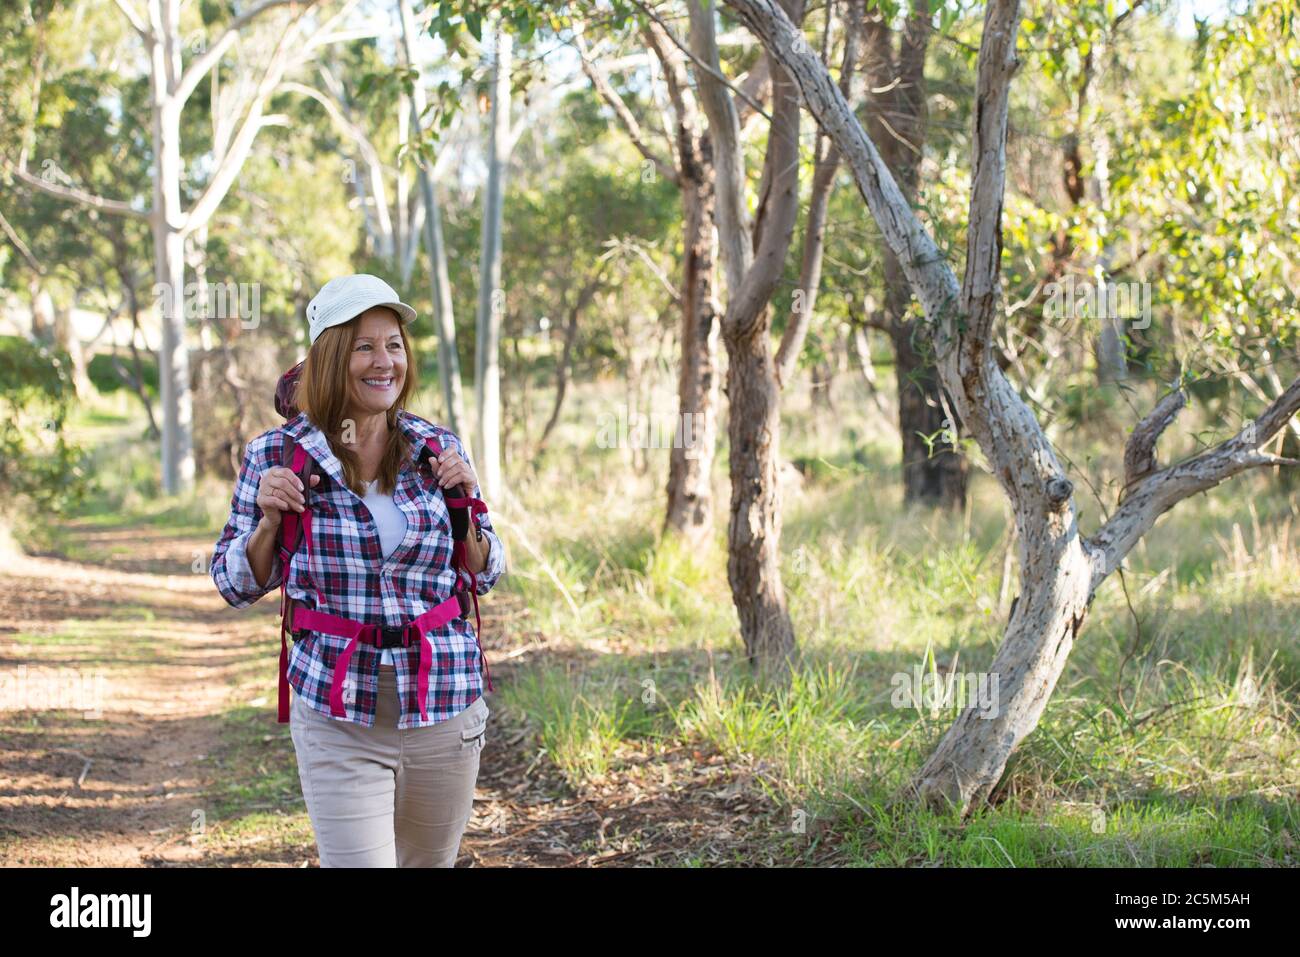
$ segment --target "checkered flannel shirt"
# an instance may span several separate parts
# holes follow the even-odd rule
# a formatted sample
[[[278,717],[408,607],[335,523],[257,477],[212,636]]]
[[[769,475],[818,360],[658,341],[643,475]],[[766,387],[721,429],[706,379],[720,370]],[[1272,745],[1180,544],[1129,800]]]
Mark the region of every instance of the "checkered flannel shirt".
[[[317,610],[366,623],[400,627],[453,595],[457,572],[451,567],[453,540],[449,511],[435,485],[431,492],[414,468],[428,436],[470,461],[457,435],[403,410],[398,410],[398,425],[410,441],[412,454],[399,471],[393,498],[407,520],[406,536],[388,558],[383,557],[376,523],[361,499],[345,484],[342,466],[322,432],[303,413],[249,441],[232,497],[230,517],[214,550],[210,573],[220,593],[233,608],[245,608],[280,586],[284,571],[278,541],[267,585],[259,585],[248,563],[246,545],[263,514],[255,500],[261,475],[270,467],[280,466],[285,432],[293,437],[316,462],[321,479],[308,495],[313,514],[310,565],[304,543],[290,561],[287,593]],[[418,644],[392,650],[400,700],[399,729],[433,725],[459,714],[483,693],[481,656],[471,621],[458,617],[427,634],[433,654],[426,704],[427,721],[421,721],[417,699]],[[331,671],[349,639],[305,630],[289,651],[288,674],[289,685],[310,707],[331,718],[329,698]],[[343,691],[346,721],[369,727],[374,725],[381,649],[362,643],[353,654]],[[485,596],[505,571],[504,551],[486,513],[479,517],[489,553],[486,569],[477,576],[477,594]],[[482,498],[477,485],[472,497]]]

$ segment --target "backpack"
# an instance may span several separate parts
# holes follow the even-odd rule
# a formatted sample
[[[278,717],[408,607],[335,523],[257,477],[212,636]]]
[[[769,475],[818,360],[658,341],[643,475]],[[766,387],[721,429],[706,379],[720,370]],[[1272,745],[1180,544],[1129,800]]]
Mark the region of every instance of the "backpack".
[[[289,563],[310,531],[311,476],[316,473],[317,463],[293,437],[285,434],[281,452],[281,464],[292,471],[301,482],[306,503],[304,513],[284,512],[280,527],[280,550],[284,572],[281,587],[281,642],[279,723],[288,723],[287,670],[287,644],[285,638],[289,631],[289,604],[287,589]],[[461,618],[467,620],[472,602],[476,623],[476,637],[482,633],[478,607],[476,574],[470,570],[465,546],[473,515],[487,512],[486,506],[481,500],[473,498],[470,490],[461,485],[455,498],[435,482],[430,461],[444,451],[437,439],[429,437],[421,448],[417,461],[417,470],[443,497],[449,513],[453,536],[452,568],[457,572],[458,587],[466,578],[469,583],[467,588],[456,587],[455,595],[459,605]],[[303,365],[300,361],[284,373],[277,383],[274,399],[275,409],[287,421],[300,414],[293,397]],[[476,536],[481,540],[482,532],[476,526]],[[493,690],[488,672],[488,689]]]

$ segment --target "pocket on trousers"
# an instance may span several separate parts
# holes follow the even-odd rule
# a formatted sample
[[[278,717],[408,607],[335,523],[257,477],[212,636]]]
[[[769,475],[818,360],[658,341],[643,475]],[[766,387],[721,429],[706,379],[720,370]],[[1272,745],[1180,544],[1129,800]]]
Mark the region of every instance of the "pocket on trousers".
[[[467,727],[462,728],[460,732],[461,746],[464,749],[472,748],[480,751],[485,743],[485,735],[489,710],[481,696],[467,711],[466,716],[470,723]]]

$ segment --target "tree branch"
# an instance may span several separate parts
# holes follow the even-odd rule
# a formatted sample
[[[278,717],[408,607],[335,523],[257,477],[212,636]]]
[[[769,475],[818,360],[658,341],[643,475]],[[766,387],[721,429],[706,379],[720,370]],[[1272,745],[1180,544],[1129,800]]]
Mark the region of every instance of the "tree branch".
[[[1126,490],[1156,468],[1155,446],[1159,438],[1186,405],[1187,393],[1180,387],[1160,400],[1154,408],[1135,427],[1126,445],[1124,460],[1124,478]]]
[[[1249,468],[1294,463],[1290,460],[1259,452],[1259,448],[1273,438],[1300,409],[1300,379],[1296,379],[1259,417],[1245,425],[1240,433],[1215,447],[1149,476],[1132,489],[1112,516],[1088,542],[1101,553],[1102,559],[1094,562],[1092,588],[1110,574],[1162,514],[1187,497],[1210,488]],[[1163,405],[1166,413],[1171,399],[1167,396],[1143,422],[1154,419]]]
[[[221,58],[238,37],[241,28],[270,9],[285,6],[304,7],[304,13],[317,4],[318,0],[267,0],[259,5],[238,16],[228,24],[216,41],[194,60],[184,71],[172,95],[183,105],[203,78]]]
[[[152,35],[149,28],[144,19],[130,4],[127,0],[115,0],[116,4],[138,35],[147,43],[152,42]]]
[[[222,158],[200,197],[186,216],[182,231],[188,234],[204,225],[222,202],[247,158],[257,134],[264,125],[262,110],[292,62],[299,62],[305,43],[295,50],[295,42],[304,24],[307,12],[317,0],[310,0],[309,6],[289,23],[276,44],[269,61],[254,91],[248,99],[248,109],[234,136],[229,150]],[[356,5],[357,0],[348,0],[336,16],[316,30],[313,36],[331,30],[336,22]]]
[[[122,201],[106,199],[78,188],[54,184],[32,174],[26,169],[15,165],[5,159],[3,167],[19,181],[48,195],[109,214],[132,217],[145,220],[149,218],[149,212],[139,210]]]
[[[600,67],[591,57],[586,43],[580,33],[574,36],[574,42],[579,54],[582,68],[599,94],[611,108],[623,126],[630,140],[643,157],[653,164],[659,174],[676,185],[680,185],[680,177],[677,170],[654,152],[644,140],[639,123],[619,95],[612,87]]]
[[[812,187],[805,227],[803,254],[796,306],[787,322],[775,359],[775,373],[778,387],[784,388],[793,374],[813,316],[819,288],[823,257],[826,219],[829,200],[840,159],[838,147],[832,142],[824,155],[819,155],[815,161]],[[849,0],[849,7],[844,26],[844,46],[839,88],[847,100],[858,56],[857,42],[864,12],[864,0]],[[824,133],[819,133],[815,153],[819,153]],[[827,37],[830,32],[831,19],[829,9],[827,15]]]
[[[721,71],[718,65],[715,46],[715,55],[711,60],[700,57],[692,49],[694,43],[689,47],[682,42],[666,23],[649,7],[639,0],[632,0],[636,5],[662,28],[666,36],[699,68],[719,83],[736,93],[752,110],[770,121],[771,117],[749,93],[731,83]],[[690,0],[693,5],[695,0]]]
[[[773,76],[772,88],[773,108],[765,155],[763,177],[760,185],[753,239],[756,247],[750,265],[739,286],[728,286],[729,298],[723,328],[733,336],[747,338],[757,332],[759,325],[764,322],[771,297],[781,278],[799,208],[799,141],[800,103],[798,88],[787,72],[782,69]],[[802,20],[803,0],[783,0],[783,5]]]
[[[991,337],[991,328],[1000,300],[1001,217],[1005,187],[1007,123],[1010,83],[1018,64],[1014,49],[1019,22],[1019,0],[991,0],[987,7],[980,49],[973,152],[973,166],[966,263],[960,302],[969,327],[964,337],[964,375],[976,375]]]
[[[698,95],[708,122],[713,148],[716,181],[715,198],[718,230],[728,289],[732,295],[739,289],[752,261],[751,227],[746,209],[744,193],[745,178],[738,115],[724,79],[720,79],[713,7],[704,7],[701,0],[686,0],[690,16],[690,54],[697,63],[703,61],[705,68],[697,77]]]
[[[747,123],[752,117],[762,114],[756,105],[766,99],[771,90],[771,66],[770,59],[764,50],[749,72],[741,79],[737,93],[740,102],[738,106],[738,119],[742,129]]]
[[[0,228],[8,239],[10,243],[22,256],[27,262],[30,268],[39,275],[45,275],[45,270],[16,232],[5,216],[0,211]]]

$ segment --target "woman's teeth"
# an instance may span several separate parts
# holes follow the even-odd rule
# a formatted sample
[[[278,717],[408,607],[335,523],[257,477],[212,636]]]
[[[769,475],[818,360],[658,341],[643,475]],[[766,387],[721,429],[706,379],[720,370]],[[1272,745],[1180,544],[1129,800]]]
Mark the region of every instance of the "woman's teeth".
[[[391,385],[393,380],[390,378],[383,378],[381,379],[363,379],[362,381],[369,386],[381,388],[386,388]]]

